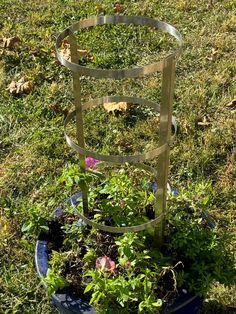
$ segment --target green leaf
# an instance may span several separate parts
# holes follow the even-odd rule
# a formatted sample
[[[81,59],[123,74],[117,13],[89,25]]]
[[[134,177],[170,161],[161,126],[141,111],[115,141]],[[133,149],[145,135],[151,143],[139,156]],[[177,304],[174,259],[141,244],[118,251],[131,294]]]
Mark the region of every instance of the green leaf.
[[[139,312],[142,312],[145,306],[144,303],[144,301],[143,301],[139,303]]]
[[[83,258],[83,262],[86,262],[84,263],[92,261],[94,258],[95,260],[96,254],[94,249],[89,249],[87,253],[85,254]]]
[[[156,307],[161,307],[163,302],[161,301],[163,300],[159,299],[155,302],[151,304]]]
[[[123,267],[124,267],[127,261],[127,258],[123,257],[125,258],[119,258],[119,264]]]
[[[91,304],[95,303],[95,305],[100,298],[101,292],[97,291],[93,293],[89,303]]]
[[[33,227],[33,223],[32,222],[28,222],[28,221],[24,223],[21,229],[22,232],[26,232],[30,231]]]
[[[39,227],[41,228],[40,229],[44,231],[49,231],[49,227],[47,225],[43,225]]]
[[[89,283],[84,290],[84,293],[86,293],[90,291],[94,286],[94,284],[93,283]]]
[[[210,201],[210,196],[208,195],[202,200],[202,204],[206,206],[206,204],[207,206]]]
[[[102,216],[102,214],[95,214],[94,217],[94,219],[100,219]]]
[[[127,247],[124,247],[123,251],[124,255],[126,255],[129,259],[132,255],[132,252],[130,248],[126,246]]]

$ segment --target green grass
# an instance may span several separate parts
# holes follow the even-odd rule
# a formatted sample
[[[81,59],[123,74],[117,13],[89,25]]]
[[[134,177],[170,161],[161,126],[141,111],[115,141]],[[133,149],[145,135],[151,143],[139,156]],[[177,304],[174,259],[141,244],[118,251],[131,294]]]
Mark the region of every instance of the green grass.
[[[0,116],[1,128],[0,155],[1,161],[0,172],[1,176],[0,257],[0,313],[54,313],[51,302],[37,280],[33,260],[36,235],[22,234],[21,227],[31,216],[32,211],[37,210],[40,216],[48,217],[56,206],[68,195],[58,179],[67,163],[78,163],[78,156],[67,146],[63,137],[63,115],[54,111],[52,105],[60,106],[64,110],[72,108],[71,73],[56,63],[53,54],[56,35],[67,26],[85,17],[98,14],[95,1],[40,1],[0,0],[0,38],[18,36],[21,40],[20,45],[12,50],[0,47]],[[178,120],[179,126],[178,136],[171,151],[170,183],[177,188],[211,181],[214,188],[215,197],[209,211],[226,232],[235,234],[236,180],[235,150],[236,130],[235,116],[236,108],[225,106],[234,98],[236,83],[235,59],[236,5],[234,0],[210,1],[187,1],[183,0],[167,1],[122,1],[126,15],[144,15],[168,22],[178,28],[184,38],[184,48],[182,56],[177,65],[174,108],[174,113]],[[82,49],[88,49],[96,58],[88,66],[112,68],[144,64],[148,61],[161,56],[163,51],[169,48],[165,39],[159,34],[151,33],[147,28],[116,26],[96,28],[78,35]],[[124,116],[107,115],[99,108],[85,114],[87,144],[90,149],[99,147],[103,152],[129,153],[141,149],[147,149],[149,143],[154,143],[158,137],[152,136],[152,127],[148,130],[140,112],[134,110]],[[160,76],[152,75],[147,78],[117,81],[82,78],[82,95],[84,100],[115,93],[139,96],[157,101],[160,99]],[[232,307],[236,304],[235,289],[231,289],[215,284],[201,313],[233,313]],[[33,92],[13,97],[7,89],[11,81],[19,79],[23,76],[33,82]],[[114,2],[106,0],[103,4],[103,10],[100,14],[113,14]],[[126,142],[122,142],[124,129],[127,120],[132,122],[125,136]],[[151,112],[146,111],[147,122],[152,118]],[[120,54],[118,59],[115,46],[118,45]],[[201,125],[205,120],[209,124]],[[110,29],[111,35],[105,34]]]

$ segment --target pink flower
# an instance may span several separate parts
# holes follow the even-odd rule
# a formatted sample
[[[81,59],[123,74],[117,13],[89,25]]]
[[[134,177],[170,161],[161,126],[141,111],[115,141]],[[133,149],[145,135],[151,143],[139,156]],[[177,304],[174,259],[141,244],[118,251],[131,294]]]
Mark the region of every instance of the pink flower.
[[[87,168],[91,168],[96,164],[100,162],[100,161],[95,159],[91,157],[87,157],[86,159],[85,157],[85,163]]]
[[[105,270],[110,272],[114,272],[114,271],[116,268],[115,262],[110,259],[110,258],[106,256],[101,256],[103,257],[98,257],[96,260],[96,268],[98,269]]]
[[[126,203],[122,198],[120,201],[120,207],[123,208],[124,208]]]
[[[126,261],[125,266],[126,269],[129,269],[131,266],[131,262],[130,261]]]

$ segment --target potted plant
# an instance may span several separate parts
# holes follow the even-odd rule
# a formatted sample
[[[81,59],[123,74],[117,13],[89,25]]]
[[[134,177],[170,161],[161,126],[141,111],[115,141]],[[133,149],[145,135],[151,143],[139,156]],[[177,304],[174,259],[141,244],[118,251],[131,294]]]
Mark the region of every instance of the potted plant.
[[[106,179],[96,170],[89,168],[81,174],[76,166],[70,167],[63,172],[60,181],[69,188],[73,196],[68,199],[55,211],[53,220],[49,222],[49,232],[41,234],[36,246],[36,260],[37,270],[43,281],[49,293],[53,295],[54,303],[62,313],[196,313],[205,295],[214,281],[230,284],[234,282],[235,272],[233,265],[233,255],[228,246],[228,236],[220,232],[204,210],[210,201],[210,186],[205,186],[198,190],[189,190],[183,191],[176,197],[169,195],[169,212],[166,218],[166,224],[163,248],[156,248],[154,238],[154,228],[149,228],[140,232],[129,232],[122,234],[108,233],[87,225],[78,218],[82,209],[82,193],[73,193],[79,188],[88,192],[89,208],[88,216],[94,223],[105,224],[109,226],[130,226],[144,223],[153,217],[154,186],[139,173],[144,170],[134,170],[129,168],[115,169],[99,165],[106,174]],[[88,166],[92,168],[96,164],[95,160],[89,159]]]

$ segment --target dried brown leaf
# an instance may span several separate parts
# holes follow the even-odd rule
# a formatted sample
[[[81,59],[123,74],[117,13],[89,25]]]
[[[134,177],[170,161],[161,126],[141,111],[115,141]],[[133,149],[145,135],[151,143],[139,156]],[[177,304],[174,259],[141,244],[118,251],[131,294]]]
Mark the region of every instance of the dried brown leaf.
[[[7,89],[8,89],[11,94],[15,94],[30,93],[32,91],[33,87],[33,85],[31,81],[26,81],[24,80],[26,79],[22,78],[18,81],[12,81],[9,85]]]
[[[234,96],[233,101],[232,99],[229,103],[225,104],[225,107],[228,109],[232,109],[230,110],[235,109],[236,109],[236,96]]]
[[[68,110],[66,109],[62,109],[58,104],[52,103],[53,104],[49,104],[49,108],[55,112],[55,113],[60,114],[64,114],[62,115],[67,116],[68,112]]]
[[[115,3],[114,7],[113,8],[114,12],[119,13],[123,12],[124,10],[124,6],[123,5],[119,3]]]
[[[69,61],[71,61],[70,47],[69,49],[69,47],[67,48],[63,48],[62,52],[63,56],[63,57]]]
[[[85,58],[89,56],[89,54],[88,50],[86,50],[78,49],[78,53],[79,57],[81,57]]]
[[[209,57],[205,58],[210,61],[215,61],[221,56],[221,52],[217,49],[213,48],[212,47],[211,54]]]
[[[23,82],[20,88],[20,91],[23,93],[30,93],[32,91],[33,87],[33,85],[31,81],[28,81],[24,83]]]
[[[8,38],[4,37],[2,40],[3,44],[3,47],[6,48],[12,49],[17,46],[20,42],[21,40],[17,37],[12,37]]]
[[[153,118],[150,120],[150,123],[154,126],[159,124],[160,122],[160,117],[158,116]]]
[[[110,103],[106,103],[103,105],[105,110],[109,113],[112,112],[118,111],[122,112],[126,112],[129,108],[130,109],[131,106],[132,105],[126,102],[112,102]]]
[[[211,121],[210,123],[204,115],[203,117],[199,117],[198,120],[197,124],[200,126],[207,126],[211,125]]]
[[[13,81],[9,84],[9,85],[7,89],[8,89],[11,94],[16,94],[17,90],[17,82]]]
[[[29,51],[29,54],[36,55],[38,55],[41,51],[42,50],[38,47],[34,47],[30,49],[32,50]]]
[[[69,43],[66,39],[62,44],[62,53],[65,59],[67,59],[69,62],[71,59],[70,45]],[[89,51],[84,49],[80,49],[79,45],[77,48],[78,56],[80,58],[85,58],[91,60],[93,59],[93,57]]]
[[[103,11],[103,6],[101,4],[97,4],[95,7],[96,11],[99,13]]]

